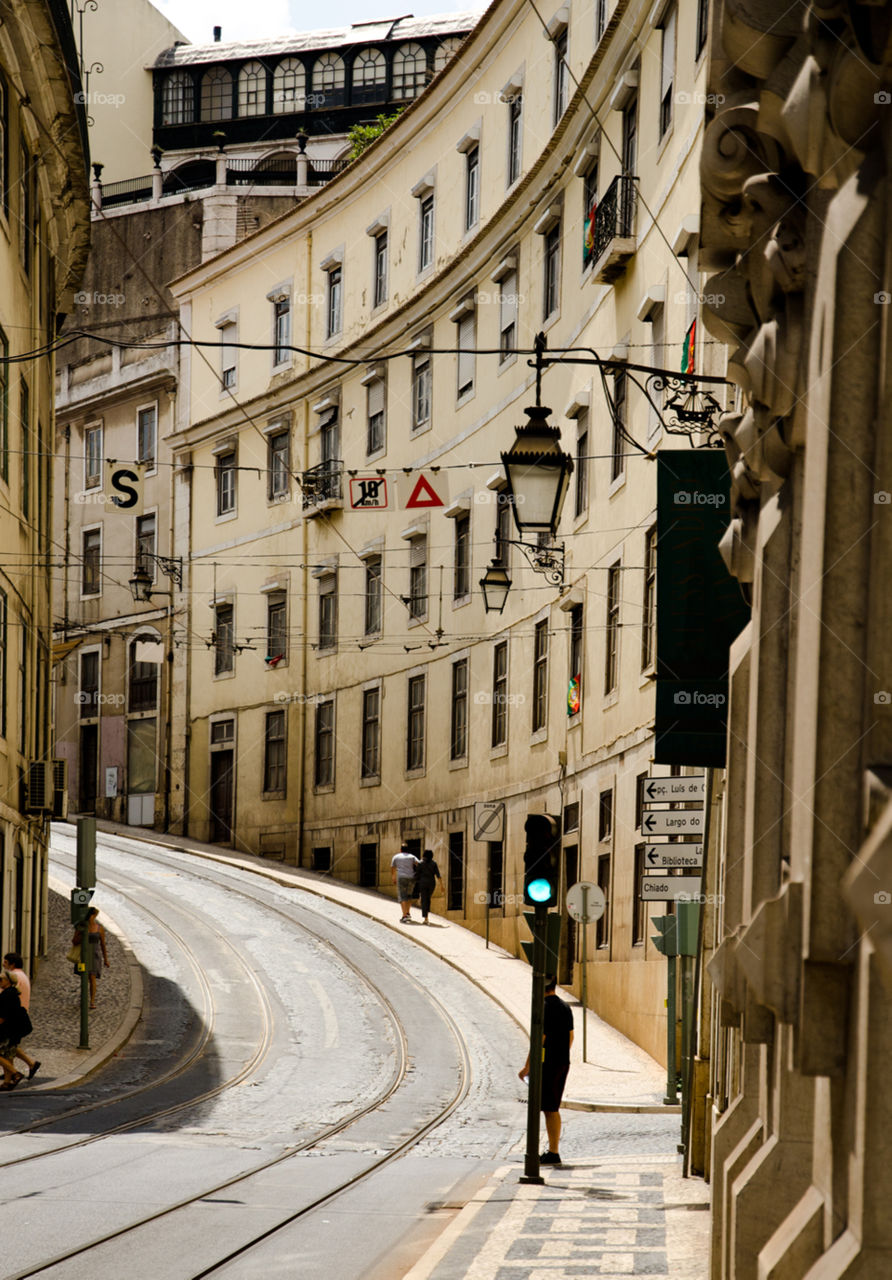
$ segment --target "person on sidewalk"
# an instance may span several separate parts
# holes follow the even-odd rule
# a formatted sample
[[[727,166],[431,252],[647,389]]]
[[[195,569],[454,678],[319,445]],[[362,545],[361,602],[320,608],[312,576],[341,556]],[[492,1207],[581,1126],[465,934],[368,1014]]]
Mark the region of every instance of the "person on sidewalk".
[[[3,969],[10,974],[18,991],[22,1009],[29,1013],[31,989],[30,981],[23,968],[23,957],[17,953],[9,952],[3,958]],[[13,1056],[21,1059],[29,1068],[28,1076],[29,1080],[33,1078],[40,1067],[41,1063],[23,1052],[20,1045]]]
[[[14,1069],[14,1060],[21,1038],[30,1032],[31,1026],[27,1012],[23,1010],[15,982],[7,970],[0,968],[0,1066],[3,1070],[4,1082],[0,1087],[0,1091],[10,1091],[24,1078],[23,1074]]]
[[[544,1010],[543,1061],[541,1092],[541,1109],[545,1117],[548,1148],[540,1157],[540,1164],[561,1165],[559,1146],[561,1131],[560,1106],[570,1064],[570,1050],[574,1035],[572,1010],[556,993],[556,977],[549,975],[546,979]],[[529,1076],[530,1062],[529,1055],[518,1075],[522,1081]]]
[[[401,923],[409,923],[411,901],[414,895],[416,873],[421,864],[420,860],[410,852],[404,841],[399,852],[393,856],[391,866],[391,881],[397,885],[397,894],[401,910]]]
[[[429,925],[428,918],[432,897],[438,885],[442,888],[442,881],[438,866],[433,857],[433,851],[428,848],[423,851],[422,859],[416,873],[415,889],[420,899],[420,906],[422,914],[422,924]]]
[[[99,910],[95,907],[90,907],[87,914],[87,925],[88,939],[92,948],[88,973],[90,997],[90,1009],[96,1009],[96,980],[101,977],[103,965],[109,968],[104,927],[98,921]],[[81,929],[76,929],[73,936],[72,945],[77,947],[81,942]]]

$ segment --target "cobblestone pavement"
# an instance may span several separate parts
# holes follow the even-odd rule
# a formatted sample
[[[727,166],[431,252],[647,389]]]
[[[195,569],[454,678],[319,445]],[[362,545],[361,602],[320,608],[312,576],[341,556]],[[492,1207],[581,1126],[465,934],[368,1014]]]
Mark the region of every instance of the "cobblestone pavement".
[[[100,900],[96,901],[105,930],[109,965],[97,983],[97,1008],[89,1012],[89,1050],[80,1050],[80,984],[65,956],[71,944],[73,930],[67,893],[50,888],[49,896],[48,949],[33,977],[30,1013],[34,1029],[23,1046],[30,1056],[41,1061],[40,1071],[32,1082],[21,1082],[19,1089],[57,1087],[81,1078],[103,1060],[102,1047],[120,1041],[119,1030],[130,1010],[133,991],[129,950],[115,931],[113,922],[106,918]]]

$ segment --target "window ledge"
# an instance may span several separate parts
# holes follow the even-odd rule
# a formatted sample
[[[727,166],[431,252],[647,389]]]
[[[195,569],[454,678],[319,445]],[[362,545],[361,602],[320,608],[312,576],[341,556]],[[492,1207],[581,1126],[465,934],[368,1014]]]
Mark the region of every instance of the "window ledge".
[[[448,766],[448,770],[453,771],[468,768],[469,762],[467,755],[457,759],[450,759]]]
[[[624,470],[620,475],[615,478],[610,484],[608,488],[608,498],[612,498],[617,493],[625,486],[626,480],[626,474]]]
[[[543,728],[532,732],[530,736],[530,745],[536,745],[547,741],[548,733],[547,723]]]
[[[602,702],[602,709],[607,709],[615,705],[619,702],[619,694],[618,689],[614,689],[611,693],[604,695]]]
[[[286,794],[284,790],[277,790],[275,791],[265,791],[261,792],[261,801],[282,801],[286,799]]]
[[[489,757],[491,760],[500,758],[506,756],[508,753],[508,744],[506,742],[490,748]]]
[[[381,779],[380,774],[372,777],[361,778],[359,784],[361,788],[376,787],[381,785]]]
[[[224,523],[236,519],[238,515],[237,508],[236,510],[217,515],[215,518],[215,523]]]

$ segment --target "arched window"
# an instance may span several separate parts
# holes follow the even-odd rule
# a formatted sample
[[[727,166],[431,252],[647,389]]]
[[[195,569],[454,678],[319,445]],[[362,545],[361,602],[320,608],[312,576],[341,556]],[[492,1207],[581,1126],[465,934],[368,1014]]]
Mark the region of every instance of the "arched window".
[[[363,50],[357,55],[353,66],[352,81],[354,87],[370,87],[374,85],[384,85],[386,80],[386,64],[384,56],[380,50],[373,48],[368,48]]]
[[[232,118],[232,75],[225,67],[219,66],[210,69],[202,78],[201,91],[201,120],[206,121],[228,120]]]
[[[452,58],[462,42],[462,38],[458,37],[447,37],[440,44],[436,50],[434,56],[434,74],[440,72]]]
[[[279,114],[301,112],[305,110],[305,91],[306,83],[303,63],[297,58],[284,58],[275,68],[273,80],[273,112]]]
[[[399,45],[394,56],[393,67],[393,97],[397,99],[410,99],[416,97],[424,88],[427,77],[427,63],[425,51],[417,42]]]
[[[328,51],[321,54],[316,60],[313,66],[312,81],[312,88],[315,93],[323,93],[327,96],[342,93],[345,82],[345,65],[343,59],[338,54]]]
[[[190,123],[194,122],[194,88],[191,75],[185,71],[172,72],[164,79],[162,91],[162,123],[166,125]]]
[[[238,98],[238,113],[241,118],[266,114],[267,80],[266,70],[261,62],[255,60],[244,64],[239,73]]]

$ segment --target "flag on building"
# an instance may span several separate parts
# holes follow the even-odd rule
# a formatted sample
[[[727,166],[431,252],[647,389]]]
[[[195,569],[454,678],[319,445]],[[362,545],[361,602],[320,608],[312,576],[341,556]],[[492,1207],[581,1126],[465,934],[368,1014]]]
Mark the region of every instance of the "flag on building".
[[[581,705],[581,675],[576,675],[571,678],[568,685],[568,695],[567,699],[568,715],[575,715],[580,711]]]
[[[696,328],[696,317],[692,322],[684,338],[681,371],[684,374],[693,374],[695,370],[695,350]]]

